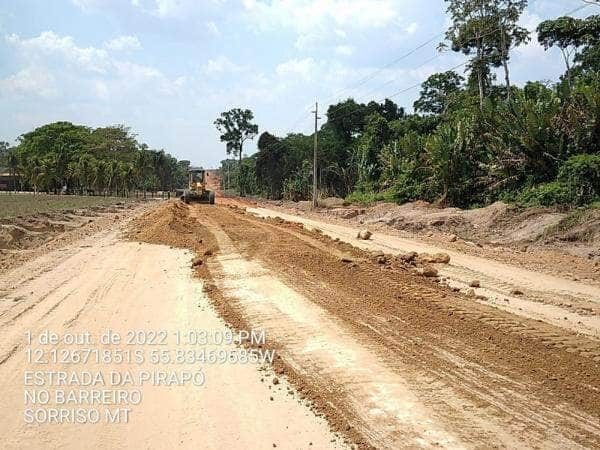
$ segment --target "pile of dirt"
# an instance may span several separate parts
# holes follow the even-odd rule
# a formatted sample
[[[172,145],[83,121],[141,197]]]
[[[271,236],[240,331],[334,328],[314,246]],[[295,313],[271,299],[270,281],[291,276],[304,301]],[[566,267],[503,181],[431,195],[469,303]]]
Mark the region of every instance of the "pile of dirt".
[[[498,202],[483,208],[464,210],[457,208],[443,208],[424,202],[414,202],[401,205],[382,203],[367,209],[363,215],[357,220],[367,223],[382,223],[397,229],[416,232],[431,231],[455,234],[465,239],[476,240],[492,243],[505,243],[532,242],[538,239],[546,229],[559,223],[566,215],[562,213],[546,209],[538,208],[522,209],[502,202]]]
[[[189,249],[195,252],[200,259],[194,260],[191,264],[196,268],[202,266],[202,257],[211,255],[216,252],[216,246],[212,237],[205,229],[191,214],[194,206],[189,206],[178,200],[172,200],[152,209],[132,220],[127,229],[126,235],[129,239],[149,243]]]
[[[45,218],[50,214],[45,214],[42,216],[34,216],[25,218],[5,219],[0,220],[0,249],[25,249],[37,246],[46,241],[51,237],[70,229],[80,226],[79,220],[72,220],[71,215],[59,214],[52,214],[52,219]]]
[[[592,209],[579,209],[572,212],[557,223],[547,228],[539,240],[547,245],[551,245],[582,257],[586,257],[600,262],[600,208],[594,208]]]
[[[61,234],[88,224],[92,218],[103,217],[120,213],[135,207],[132,203],[125,204],[120,202],[110,206],[102,206],[53,212],[39,213],[32,215],[0,219],[0,249],[9,250],[24,250],[38,246],[55,238]]]
[[[98,232],[113,227],[115,223],[125,220],[136,213],[143,204],[138,202],[117,202],[113,205],[65,210],[61,211],[36,213],[31,215],[0,219],[0,269],[7,270],[17,266],[32,258],[39,256],[48,251],[57,249]]]
[[[455,236],[465,241],[496,246],[504,246],[520,249],[526,247],[554,251],[595,261],[600,261],[600,208],[578,209],[568,212],[553,208],[524,208],[500,202],[494,203],[486,207],[467,210],[450,207],[442,207],[422,201],[418,201],[401,205],[381,202],[368,207],[353,205],[339,205],[338,199],[334,199],[329,206],[310,212],[303,202],[270,202],[267,207],[277,206],[305,214],[317,214],[331,218],[347,220],[358,225],[366,225],[389,228],[422,235]]]

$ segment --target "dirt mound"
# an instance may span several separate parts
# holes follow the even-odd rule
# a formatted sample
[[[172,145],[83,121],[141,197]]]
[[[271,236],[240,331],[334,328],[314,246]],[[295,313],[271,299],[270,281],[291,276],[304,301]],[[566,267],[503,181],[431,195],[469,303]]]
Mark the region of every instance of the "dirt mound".
[[[349,220],[358,224],[382,226],[413,233],[445,235],[451,243],[459,239],[493,245],[504,245],[520,248],[525,245],[547,250],[554,250],[589,259],[600,259],[600,208],[595,208],[566,212],[550,208],[523,208],[498,202],[483,208],[464,210],[457,208],[445,208],[419,201],[400,205],[385,203],[379,203],[369,207],[345,206],[317,209],[318,213],[332,218]],[[284,202],[283,207],[299,211],[305,211],[304,204]]]
[[[549,244],[586,258],[593,259],[600,262],[600,208],[576,210],[564,217],[557,223],[547,228],[543,234],[539,237],[539,241],[547,245]]]
[[[319,206],[327,208],[333,208],[340,207],[344,206],[345,202],[344,199],[336,197],[330,197],[328,198],[320,199],[318,202]]]
[[[184,247],[188,244],[187,235],[191,233],[193,222],[189,217],[188,208],[180,202],[174,201],[160,206],[145,213],[132,221],[127,234],[131,237],[144,242],[170,245],[178,247]]]
[[[413,202],[401,205],[380,203],[368,208],[346,207],[337,207],[322,211],[322,213],[339,218],[350,219],[367,224],[383,224],[401,230],[416,232],[429,231],[453,234],[469,240],[478,240],[495,243],[533,242],[545,233],[547,229],[557,224],[566,217],[566,214],[547,209],[537,208],[523,209],[500,202],[479,209],[467,210],[456,208],[444,208],[424,202]]]
[[[127,235],[130,239],[155,244],[168,245],[173,247],[190,249],[199,255],[212,254],[215,250],[212,244],[210,236],[207,236],[206,231],[190,213],[193,206],[189,207],[178,200],[172,200],[157,207],[132,220],[127,230]]]
[[[46,212],[38,212],[28,215],[0,219],[0,269],[6,270],[17,265],[34,256],[50,249],[55,248],[106,228],[129,215],[140,204],[133,202],[126,204],[120,202],[113,205]]]

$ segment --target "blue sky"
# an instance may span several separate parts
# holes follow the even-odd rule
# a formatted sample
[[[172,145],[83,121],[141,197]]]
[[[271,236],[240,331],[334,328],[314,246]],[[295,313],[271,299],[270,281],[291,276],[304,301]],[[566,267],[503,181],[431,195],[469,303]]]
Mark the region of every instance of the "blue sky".
[[[445,70],[463,61],[465,57],[449,52],[438,55],[436,40],[357,87],[355,83],[446,29],[448,24],[443,0],[26,0],[1,0],[0,11],[0,139],[12,142],[21,134],[50,121],[65,120],[94,127],[115,124],[126,124],[151,148],[162,148],[178,157],[206,167],[216,167],[226,152],[212,123],[219,113],[235,106],[253,109],[260,130],[281,134],[312,131],[311,105],[318,99],[323,107],[350,96],[360,101],[378,100],[425,80],[429,74]],[[565,69],[558,50],[546,52],[534,41],[512,52],[511,68],[517,85],[527,80],[555,80]],[[532,0],[521,22],[531,30],[545,18],[553,18],[584,4],[582,0]],[[410,106],[418,94],[417,88],[393,97],[398,104]],[[576,14],[581,17],[600,12],[598,6],[590,6]],[[244,150],[249,154],[256,150],[252,142]]]

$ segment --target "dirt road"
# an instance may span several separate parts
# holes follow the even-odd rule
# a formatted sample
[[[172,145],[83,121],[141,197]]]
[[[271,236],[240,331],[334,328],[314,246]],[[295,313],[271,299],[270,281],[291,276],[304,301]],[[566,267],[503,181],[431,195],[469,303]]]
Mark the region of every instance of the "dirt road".
[[[264,219],[238,208],[167,202],[133,221],[128,236],[143,243],[122,240],[115,230],[35,261],[2,276],[0,363],[3,411],[16,411],[0,428],[12,447],[35,446],[63,441],[74,448],[81,439],[104,448],[129,444],[146,447],[259,448],[340,448],[345,438],[361,448],[597,448],[600,444],[600,347],[594,336],[544,320],[531,318],[517,309],[500,308],[419,275],[413,267],[393,258],[379,258],[357,247],[354,230],[333,229],[324,223],[306,223],[322,231],[311,231],[298,224],[276,218]],[[23,372],[27,369],[25,332],[84,330],[166,329],[171,333],[182,330],[223,328],[222,317],[233,331],[265,330],[267,342],[225,347],[231,351],[276,351],[272,369],[238,364],[205,365],[206,386],[145,386],[143,403],[134,407],[129,425],[28,425],[23,423]],[[398,243],[376,235],[368,245],[369,250],[385,247],[386,254],[405,249]],[[598,300],[577,283],[563,288],[587,302]],[[533,277],[521,301],[529,301],[532,290],[544,291],[544,284]],[[460,255],[451,255],[451,267],[465,267]],[[549,285],[545,294],[560,297],[564,293]],[[195,279],[189,277],[192,251],[194,255]],[[323,412],[328,424],[313,414]],[[136,369],[153,370],[146,362]],[[176,370],[196,367],[185,364]]]
[[[263,208],[248,208],[248,211],[263,217],[277,217],[303,224],[310,229],[319,229],[328,236],[352,243],[361,248],[372,251],[377,250],[387,253],[398,254],[413,251],[433,254],[442,252],[450,255],[450,264],[438,267],[441,275],[446,278],[449,285],[465,290],[469,289],[473,280],[478,280],[481,287],[475,289],[475,293],[481,296],[476,300],[515,314],[550,323],[559,327],[586,334],[600,340],[600,286],[531,270],[490,259],[462,253],[414,239],[405,238],[378,232],[368,241],[355,240],[357,228],[312,219]],[[519,291],[520,295],[515,295],[514,291]]]
[[[94,337],[109,329],[124,336],[128,330],[165,330],[170,334],[195,330],[225,330],[225,326],[204,295],[201,280],[192,279],[190,265],[191,254],[185,250],[127,241],[119,237],[119,230],[105,232],[48,254],[0,276],[0,391],[2,448],[129,448],[274,448],[342,448],[324,420],[316,417],[309,409],[288,393],[283,381],[276,386],[272,385],[273,374],[258,364],[203,364],[205,385],[165,386],[143,385],[141,404],[132,406],[129,424],[26,423],[24,419],[24,379],[26,371],[122,372],[128,369],[133,373],[159,370],[194,371],[200,364],[155,365],[148,360],[141,364],[64,363],[34,364],[27,361],[27,350],[37,346],[27,345],[26,332],[38,335],[47,329],[58,334],[90,332]],[[206,345],[202,349],[235,352],[236,345]],[[69,386],[47,388],[54,394],[59,388],[89,391],[94,387],[77,385],[71,382]],[[152,350],[153,346],[94,346],[102,348],[130,348]],[[177,346],[170,340],[170,345],[157,348],[173,351]],[[51,348],[70,349],[83,347],[55,345]],[[70,404],[59,407],[72,408],[78,405]]]
[[[265,327],[283,360],[283,369],[295,385],[312,398],[336,428],[345,430],[355,441],[381,448],[422,447],[518,447],[571,448],[596,446],[600,443],[598,342],[562,328],[520,316],[486,305],[418,276],[400,266],[375,263],[368,254],[281,220],[262,220],[237,209],[193,207],[188,213],[205,227],[203,237],[219,250],[208,260],[205,275],[212,278],[215,286],[210,295],[221,313],[238,327]]]

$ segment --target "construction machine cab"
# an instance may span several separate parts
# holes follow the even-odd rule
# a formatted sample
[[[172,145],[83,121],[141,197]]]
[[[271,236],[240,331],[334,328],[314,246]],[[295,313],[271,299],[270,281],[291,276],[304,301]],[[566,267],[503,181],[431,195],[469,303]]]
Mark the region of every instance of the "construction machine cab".
[[[188,171],[189,181],[188,185],[190,189],[203,189],[205,185],[205,175],[206,173],[204,169],[198,168],[190,168]]]
[[[214,204],[215,202],[215,192],[206,189],[206,180],[207,172],[203,168],[195,167],[190,167],[188,170],[188,188],[184,192],[181,198],[185,203],[196,202]]]

